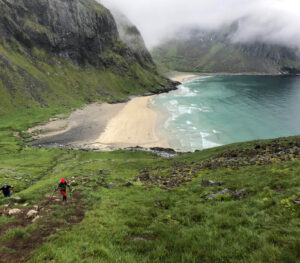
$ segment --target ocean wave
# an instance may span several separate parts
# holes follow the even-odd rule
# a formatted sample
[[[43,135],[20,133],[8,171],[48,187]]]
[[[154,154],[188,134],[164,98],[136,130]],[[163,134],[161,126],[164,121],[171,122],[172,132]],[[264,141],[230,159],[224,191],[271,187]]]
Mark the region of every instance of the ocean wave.
[[[211,135],[212,134],[205,132],[200,132],[200,133],[202,140],[202,148],[205,149],[211,148],[215,147],[220,146],[222,145],[211,141],[207,139],[205,139]]]
[[[179,87],[176,93],[176,94],[173,95],[176,97],[193,97],[197,95],[197,92],[193,91],[188,87],[183,85],[179,86]]]

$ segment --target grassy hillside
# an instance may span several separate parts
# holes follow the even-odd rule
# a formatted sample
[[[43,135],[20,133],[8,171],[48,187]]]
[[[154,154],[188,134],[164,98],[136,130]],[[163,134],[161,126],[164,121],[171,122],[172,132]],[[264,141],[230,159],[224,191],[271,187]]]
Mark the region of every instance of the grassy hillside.
[[[264,45],[259,43],[246,45],[240,44],[232,44],[226,37],[228,36],[223,36],[224,32],[219,32],[215,35],[211,35],[198,37],[196,36],[188,38],[184,37],[180,38],[180,34],[175,38],[160,44],[152,50],[152,55],[154,60],[159,66],[162,71],[166,72],[172,70],[184,72],[217,73],[221,72],[232,73],[267,73],[271,74],[286,73],[297,73],[300,69],[300,62],[295,55],[290,54],[292,51],[281,47]]]
[[[94,101],[103,101],[114,102],[127,99],[131,95],[164,89],[171,82],[159,75],[149,53],[150,58],[146,59],[139,57],[135,50],[129,46],[120,38],[115,21],[109,10],[94,0],[76,0],[72,1],[52,0],[40,0],[32,2],[28,1],[22,2],[16,0],[8,1],[0,1],[0,99],[0,114],[18,114],[29,111],[46,115],[53,114],[57,112],[66,112]],[[136,32],[141,42],[142,40],[140,33]],[[148,52],[145,48],[144,52]]]
[[[0,94],[1,98],[0,113],[11,113],[15,110],[30,108],[44,108],[42,109],[61,107],[68,108],[73,108],[94,101],[109,101],[111,102],[125,99],[130,95],[142,93],[149,90],[154,91],[169,83],[158,75],[152,73],[142,68],[138,63],[128,66],[128,71],[118,74],[118,69],[115,65],[105,71],[92,66],[80,67],[74,65],[67,61],[47,53],[43,50],[34,48],[30,55],[24,52],[23,48],[20,46],[12,48],[11,44],[3,41],[0,45],[0,74],[1,78],[0,85]],[[112,52],[108,51],[101,55],[104,60],[120,60],[120,67],[124,58],[119,56]]]
[[[95,152],[77,151],[61,149],[40,149],[28,147],[21,139],[13,136],[16,127],[21,128],[27,125],[28,119],[2,119],[0,133],[1,144],[0,153],[0,183],[6,182],[15,185],[13,197],[20,196],[22,201],[0,199],[0,252],[7,262],[194,262],[300,262],[300,234],[299,227],[300,206],[291,202],[300,197],[300,173],[299,136],[285,139],[234,144],[176,157],[170,160],[163,159],[151,153],[137,151]],[[52,200],[48,199],[62,176],[68,178],[74,190],[73,196],[65,207],[56,199],[61,197],[57,191]],[[233,190],[245,189],[247,193],[238,200],[227,194],[223,194],[212,200],[206,200],[205,196],[226,188]],[[26,213],[36,204],[43,208],[39,211],[40,218],[33,223],[26,217]],[[222,186],[205,187],[201,185],[202,178],[224,182]],[[8,211],[12,208],[22,209],[22,214],[15,216],[7,216]],[[270,152],[272,147],[282,152],[275,159]],[[259,151],[261,155],[258,159],[253,160],[253,153]],[[34,121],[40,117],[37,113],[31,115]],[[106,186],[111,183],[116,184],[112,190]],[[100,174],[99,169],[106,170]]]

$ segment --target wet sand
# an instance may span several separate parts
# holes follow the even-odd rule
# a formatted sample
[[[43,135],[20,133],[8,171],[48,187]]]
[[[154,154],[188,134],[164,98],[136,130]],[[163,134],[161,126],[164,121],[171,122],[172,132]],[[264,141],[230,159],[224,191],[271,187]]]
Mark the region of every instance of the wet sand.
[[[60,120],[51,121],[44,125],[39,125],[28,130],[28,132],[33,132],[37,130],[41,131],[34,137],[39,139],[32,142],[31,145],[40,145],[52,147],[59,146],[68,146],[82,148],[89,148],[104,130],[107,124],[120,110],[124,108],[125,103],[113,104],[102,103],[104,104],[94,103],[82,109],[77,110],[72,113],[69,118]]]
[[[157,132],[159,125],[159,117],[158,113],[150,108],[149,103],[154,96],[140,97],[134,98],[127,103],[111,104],[104,103],[102,104],[94,103],[82,109],[74,111],[68,119],[51,121],[45,125],[37,126],[30,129],[29,133],[38,130],[42,131],[38,135],[38,139],[32,142],[31,145],[38,145],[51,147],[64,146],[74,148],[108,150],[112,150],[138,146],[148,148],[155,147],[170,148],[167,139]],[[170,79],[181,82],[186,79],[194,77],[197,75],[187,74],[179,74]]]

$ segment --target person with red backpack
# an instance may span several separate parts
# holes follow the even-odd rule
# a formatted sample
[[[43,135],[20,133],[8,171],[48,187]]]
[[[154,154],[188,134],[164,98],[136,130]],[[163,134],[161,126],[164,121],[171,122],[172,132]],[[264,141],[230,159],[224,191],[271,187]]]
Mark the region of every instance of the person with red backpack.
[[[61,181],[58,186],[57,189],[59,189],[63,197],[62,201],[65,202],[67,201],[67,198],[66,189],[68,186],[69,190],[71,190],[70,186],[63,177],[61,180]]]

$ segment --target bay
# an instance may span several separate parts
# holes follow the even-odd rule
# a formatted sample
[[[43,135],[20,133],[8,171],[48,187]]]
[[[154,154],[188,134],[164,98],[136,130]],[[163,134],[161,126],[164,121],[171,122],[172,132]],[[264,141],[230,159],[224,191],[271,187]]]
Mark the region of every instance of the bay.
[[[198,77],[186,81],[175,91],[165,94],[161,94],[151,101],[152,108],[160,113],[160,133],[168,138],[170,146],[177,150],[184,151],[193,151],[236,142],[280,137],[300,134],[300,76],[210,76],[208,77]]]

